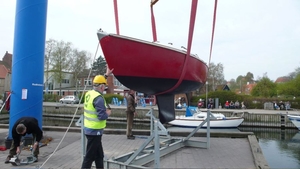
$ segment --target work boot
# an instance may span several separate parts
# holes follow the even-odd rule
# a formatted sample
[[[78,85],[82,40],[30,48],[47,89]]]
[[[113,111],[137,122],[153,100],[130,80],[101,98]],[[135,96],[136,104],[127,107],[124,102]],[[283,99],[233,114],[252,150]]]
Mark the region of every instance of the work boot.
[[[7,157],[5,161],[5,164],[11,163],[9,162],[12,157],[10,155],[8,156]]]
[[[127,136],[127,140],[128,139],[134,140],[135,138],[135,136],[131,135],[132,136]]]

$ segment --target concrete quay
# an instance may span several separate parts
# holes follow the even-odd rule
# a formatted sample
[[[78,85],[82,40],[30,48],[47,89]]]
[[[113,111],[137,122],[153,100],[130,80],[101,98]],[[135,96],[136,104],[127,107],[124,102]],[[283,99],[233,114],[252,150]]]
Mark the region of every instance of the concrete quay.
[[[294,109],[292,110],[275,110],[253,109],[209,109],[213,113],[221,113],[228,117],[234,115],[239,116],[243,115],[244,120],[240,127],[255,127],[278,128],[297,129],[293,123],[287,118],[287,114],[300,115],[300,112]],[[77,105],[54,103],[45,103],[43,109],[43,113],[44,117],[68,118],[71,119],[75,113],[76,117],[74,118],[78,119],[83,112],[82,105]],[[137,114],[134,120],[139,123],[149,123],[150,118],[145,115],[153,108],[153,115],[158,119],[158,110],[157,106],[148,106],[150,105],[144,107],[138,106],[136,110],[137,110]],[[126,123],[126,115],[125,111],[126,107],[123,105],[118,106],[116,105],[111,105],[112,109],[112,113],[110,117],[109,122],[116,122],[114,121]],[[180,109],[175,109],[175,115],[178,116],[185,115],[187,109],[184,108]],[[202,109],[203,111],[206,109]]]
[[[76,114],[80,114],[83,113],[83,104],[64,104],[52,102],[44,102],[43,107],[43,112],[48,113],[48,112],[55,113],[73,114],[76,110],[78,113]],[[227,109],[223,108],[221,109],[215,108],[217,109],[210,109],[212,113],[224,113],[229,112],[227,113],[236,112],[243,112],[253,114],[287,114],[285,113],[291,114],[295,114],[300,115],[300,111],[296,109],[290,110],[275,110],[255,109]],[[144,107],[140,106],[136,107],[138,114],[140,111],[143,115],[145,113],[143,112],[148,112],[152,107],[154,111],[154,114],[157,114],[158,110],[158,106],[150,106],[148,105]],[[110,105],[110,106],[117,115],[124,113],[126,107],[123,105],[117,106],[119,105],[112,105],[114,104]],[[177,115],[184,115],[186,110],[187,109],[183,108],[181,109],[175,109],[176,116]]]
[[[230,132],[225,132],[221,130],[217,130],[216,132],[212,131],[210,139],[210,146],[208,149],[204,148],[184,147],[160,158],[160,168],[226,168],[230,169],[239,168],[255,169],[256,168],[269,168],[269,167],[263,155],[256,138],[252,132],[239,132],[237,129]],[[21,166],[15,167],[10,164],[3,164],[8,154],[8,150],[4,151],[0,151],[0,158],[2,162],[0,165],[0,169],[17,168],[41,168],[46,169],[63,168],[68,169],[81,167],[82,159],[82,143],[80,129],[73,127],[68,130],[64,127],[56,127],[47,126],[43,127],[45,138],[51,137],[53,140],[40,149],[39,162]],[[128,140],[125,135],[125,129],[105,129],[105,133],[102,138],[102,142],[106,159],[112,159],[134,151],[144,144],[150,132],[146,130],[133,130],[136,136],[136,140]],[[189,132],[177,130],[170,131],[171,138],[177,138],[181,139],[187,136]],[[202,141],[206,141],[206,134],[204,130],[198,131],[190,140]],[[7,135],[8,130],[1,126],[0,132],[1,140]],[[19,157],[24,159],[29,155],[29,151],[24,150]],[[152,168],[155,167],[154,163],[150,162],[142,167]]]

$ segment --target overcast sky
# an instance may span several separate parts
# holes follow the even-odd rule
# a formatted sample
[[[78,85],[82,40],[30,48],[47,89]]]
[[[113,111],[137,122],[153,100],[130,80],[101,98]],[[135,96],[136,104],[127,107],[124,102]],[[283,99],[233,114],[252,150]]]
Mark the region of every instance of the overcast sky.
[[[211,62],[218,63],[222,63],[224,67],[225,80],[235,79],[240,75],[245,75],[249,72],[253,73],[255,79],[262,77],[265,72],[270,79],[275,81],[278,77],[287,75],[300,66],[300,0],[220,0],[218,3],[216,27],[212,58]],[[60,41],[71,42],[73,47],[90,52],[93,59],[96,52],[98,42],[96,32],[100,28],[107,32],[116,33],[113,5],[113,0],[48,0],[46,40],[51,38]],[[176,46],[187,46],[188,29],[191,1],[189,0],[160,0],[154,7],[156,22],[158,40],[164,43],[172,42]],[[146,40],[152,41],[152,34],[150,18],[150,0],[118,0],[120,30],[120,34]],[[192,52],[198,55],[203,60],[208,63],[210,46],[214,0],[204,0],[198,2],[197,15],[192,48]],[[13,53],[14,22],[16,5],[15,0],[0,0],[0,55],[1,59],[5,52]],[[101,50],[96,56],[102,55]]]

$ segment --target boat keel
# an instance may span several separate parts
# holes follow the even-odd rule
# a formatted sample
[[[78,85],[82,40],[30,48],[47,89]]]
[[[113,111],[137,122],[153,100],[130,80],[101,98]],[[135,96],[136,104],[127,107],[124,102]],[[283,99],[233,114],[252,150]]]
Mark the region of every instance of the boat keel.
[[[159,115],[159,119],[162,124],[168,123],[169,122],[175,119],[174,99],[174,94],[163,94],[159,95],[156,95],[156,99],[158,107]]]

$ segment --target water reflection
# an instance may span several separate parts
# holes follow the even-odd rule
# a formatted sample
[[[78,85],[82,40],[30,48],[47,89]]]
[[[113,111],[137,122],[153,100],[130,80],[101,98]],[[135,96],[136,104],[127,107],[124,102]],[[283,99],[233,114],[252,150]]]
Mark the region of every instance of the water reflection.
[[[300,132],[297,130],[288,130],[272,129],[250,128],[244,128],[239,130],[244,131],[250,131],[254,132],[254,133],[259,140],[259,144],[268,163],[271,168],[300,168],[300,150],[299,152],[300,144]]]

